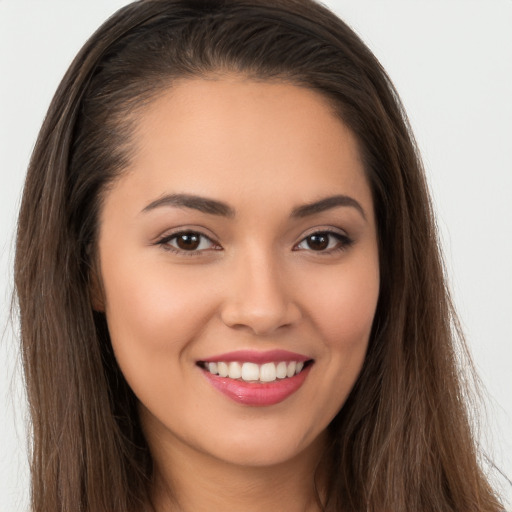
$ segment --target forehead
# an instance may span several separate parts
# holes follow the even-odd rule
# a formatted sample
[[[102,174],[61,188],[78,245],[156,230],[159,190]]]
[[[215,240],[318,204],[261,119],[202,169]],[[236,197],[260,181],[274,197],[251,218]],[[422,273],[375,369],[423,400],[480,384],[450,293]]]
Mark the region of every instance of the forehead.
[[[355,136],[342,122],[331,105],[321,94],[306,88],[282,82],[255,81],[237,76],[219,78],[183,80],[161,93],[138,117],[133,136],[133,156],[127,173],[119,185],[133,188],[134,201],[148,201],[163,193],[191,193],[213,197],[232,203],[281,204],[286,197],[293,203],[307,202],[336,192],[357,195],[361,201],[371,202],[370,195]]]

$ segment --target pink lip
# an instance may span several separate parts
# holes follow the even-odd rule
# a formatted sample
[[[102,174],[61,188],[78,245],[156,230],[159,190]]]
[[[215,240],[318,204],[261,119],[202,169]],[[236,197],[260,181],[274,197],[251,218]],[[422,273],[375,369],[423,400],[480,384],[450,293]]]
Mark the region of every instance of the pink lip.
[[[250,362],[258,364],[263,364],[269,362],[291,362],[289,361],[304,362],[310,360],[311,358],[300,354],[282,350],[261,351],[243,350],[216,355],[202,360],[206,362]]]
[[[229,398],[238,403],[250,406],[268,406],[280,403],[297,391],[301,387],[310,371],[312,365],[308,365],[298,374],[290,378],[280,379],[267,383],[251,383],[240,380],[236,380],[212,374],[206,370],[202,370],[204,375],[215,388]],[[226,361],[226,359],[218,359],[222,361]]]

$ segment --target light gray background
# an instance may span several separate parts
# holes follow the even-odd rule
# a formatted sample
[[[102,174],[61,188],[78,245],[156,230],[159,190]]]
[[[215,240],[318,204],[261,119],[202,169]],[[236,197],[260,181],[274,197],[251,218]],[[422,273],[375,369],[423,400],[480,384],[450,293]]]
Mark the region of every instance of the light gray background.
[[[482,443],[497,465],[511,478],[512,474],[512,73],[512,0],[409,0],[403,1],[331,0],[326,2],[361,35],[384,65],[402,96],[422,152],[434,198],[452,290],[477,367],[486,389],[487,421],[481,435]],[[71,60],[86,39],[106,17],[128,2],[123,0],[33,0],[0,0],[0,439],[0,512],[26,511],[28,499],[25,411],[15,335],[8,325],[9,302],[12,285],[13,232],[25,169],[44,114],[59,81]],[[511,488],[505,485],[504,492],[511,499]]]

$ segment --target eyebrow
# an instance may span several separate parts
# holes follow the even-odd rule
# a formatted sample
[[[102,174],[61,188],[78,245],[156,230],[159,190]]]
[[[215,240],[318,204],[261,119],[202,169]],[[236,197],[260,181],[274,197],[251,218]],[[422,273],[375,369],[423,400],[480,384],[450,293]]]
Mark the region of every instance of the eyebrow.
[[[197,210],[203,213],[227,217],[235,217],[235,210],[223,202],[199,196],[186,194],[170,194],[159,198],[152,202],[143,209],[142,212],[147,212],[163,206],[168,206],[182,208],[188,208]]]
[[[185,194],[169,194],[161,197],[152,202],[145,207],[141,212],[146,212],[165,206],[194,209],[207,214],[231,218],[236,215],[235,210],[226,203],[212,199],[195,195]],[[355,208],[366,221],[367,218],[364,210],[360,203],[352,197],[344,195],[333,195],[317,201],[299,206],[293,209],[291,215],[292,218],[303,218],[329,210],[333,208],[342,206]]]
[[[358,211],[365,220],[367,220],[367,218],[364,210],[360,203],[352,197],[344,195],[333,195],[335,196],[330,196],[323,199],[294,208],[292,211],[291,217],[296,218],[302,218],[317,214],[339,206],[352,207]]]

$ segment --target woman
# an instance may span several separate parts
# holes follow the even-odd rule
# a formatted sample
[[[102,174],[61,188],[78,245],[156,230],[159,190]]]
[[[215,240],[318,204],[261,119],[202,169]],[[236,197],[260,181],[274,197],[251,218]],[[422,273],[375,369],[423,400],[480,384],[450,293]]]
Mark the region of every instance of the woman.
[[[499,503],[478,466],[452,342],[453,315],[444,283],[428,196],[420,163],[395,91],[377,61],[352,31],[325,9],[309,1],[137,2],[121,10],[91,38],[70,68],[53,101],[32,158],[20,213],[16,265],[16,285],[20,307],[25,369],[34,426],[33,510],[262,510],[500,510]]]

